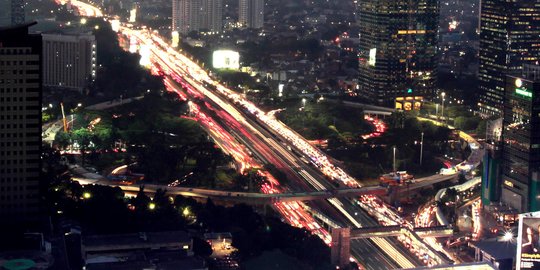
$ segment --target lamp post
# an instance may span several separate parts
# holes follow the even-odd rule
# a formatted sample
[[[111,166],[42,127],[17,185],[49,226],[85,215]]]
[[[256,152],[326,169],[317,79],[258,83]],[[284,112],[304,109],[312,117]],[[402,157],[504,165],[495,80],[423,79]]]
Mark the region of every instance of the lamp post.
[[[424,132],[422,132],[421,135],[420,150],[420,165],[422,165],[423,157],[423,144],[424,136]]]
[[[442,99],[441,104],[442,102],[441,109],[441,115],[443,123],[445,123],[444,112],[444,108],[445,94],[446,96],[445,92],[443,92],[441,93]]]
[[[396,148],[394,145],[393,150],[393,172],[395,173],[397,171],[396,168]]]

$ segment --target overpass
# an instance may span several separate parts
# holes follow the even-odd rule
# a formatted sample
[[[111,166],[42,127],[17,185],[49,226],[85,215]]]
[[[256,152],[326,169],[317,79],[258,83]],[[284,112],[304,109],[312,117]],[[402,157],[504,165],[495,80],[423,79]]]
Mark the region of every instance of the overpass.
[[[410,239],[410,249],[415,250],[433,260],[438,265],[443,265],[450,264],[451,260],[444,254],[438,251],[423,241],[422,237],[447,237],[453,235],[453,230],[447,226],[443,226],[423,228],[410,228],[399,225],[385,226],[354,228],[331,228],[332,239],[331,252],[331,259],[333,264],[346,265],[350,257],[350,243],[351,239],[371,238],[373,240],[380,239],[380,237],[398,236],[403,235]]]
[[[351,229],[351,239],[369,238],[376,237],[381,237],[398,236],[403,234],[411,230],[400,225],[393,225],[391,226],[384,226],[366,227],[354,229]],[[417,234],[420,238],[431,237],[448,237],[453,235],[453,229],[447,226],[436,226],[434,227],[421,227],[413,228],[412,231]]]
[[[93,184],[97,184],[118,187],[122,189],[127,195],[136,195],[143,186],[145,193],[153,194],[158,190],[165,190],[168,195],[180,195],[188,197],[208,198],[217,199],[225,199],[231,202],[239,202],[255,204],[265,204],[275,202],[305,201],[310,200],[317,200],[338,197],[352,197],[369,194],[377,195],[381,195],[387,192],[386,188],[379,186],[373,186],[357,188],[336,189],[329,191],[300,192],[267,194],[263,193],[249,192],[239,192],[196,188],[184,187],[172,187],[161,185],[151,184],[129,185],[122,184],[114,181],[104,180],[99,180],[77,177],[73,177],[73,181],[77,181],[82,185]]]

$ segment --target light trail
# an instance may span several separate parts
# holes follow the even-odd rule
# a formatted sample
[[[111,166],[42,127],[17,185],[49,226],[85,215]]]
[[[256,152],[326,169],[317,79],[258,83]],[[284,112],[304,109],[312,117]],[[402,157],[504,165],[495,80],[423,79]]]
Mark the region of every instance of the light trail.
[[[356,180],[339,168],[331,163],[328,156],[312,145],[301,136],[278,120],[271,114],[266,114],[245,98],[215,81],[199,66],[190,59],[171,48],[157,33],[146,30],[134,30],[127,27],[120,27],[120,32],[128,36],[134,36],[138,39],[140,44],[146,44],[150,49],[152,54],[151,61],[157,63],[161,72],[168,75],[185,88],[188,94],[192,96],[206,97],[219,106],[240,124],[254,134],[260,135],[259,131],[250,124],[232,104],[237,104],[250,113],[271,130],[282,137],[308,157],[321,173],[327,176],[332,180],[343,184],[349,187],[360,187]],[[287,203],[277,202],[273,205],[290,224],[305,227],[321,237],[327,243],[331,242],[329,234],[316,223],[311,216],[306,213],[300,203],[293,205]],[[225,131],[216,129],[210,133],[213,138],[222,139],[218,144],[241,162],[245,163],[244,154],[236,152],[233,148],[239,147],[230,145],[221,136]],[[403,256],[394,256],[393,251],[397,252],[395,248],[386,249],[385,245],[391,246],[386,239],[381,239],[377,245],[391,256],[403,267],[415,266]],[[355,220],[337,199],[332,199],[328,201],[355,226],[358,227],[362,225]],[[78,6],[79,10],[85,10],[80,14],[86,14],[90,16],[102,16],[101,12],[94,11],[78,0],[71,3]],[[266,185],[261,188],[263,192],[276,193],[282,192],[277,188],[279,183],[268,174],[271,185]],[[322,183],[308,173],[303,173],[309,177],[308,182],[317,189],[327,190]],[[204,121],[209,130],[218,125],[210,120],[210,118],[199,115]],[[289,154],[284,156],[290,162],[295,159]],[[226,97],[229,101],[225,103],[219,95]],[[247,164],[241,168],[247,168],[253,164]],[[388,208],[387,213],[395,214]],[[188,98],[184,94],[181,98]],[[165,84],[171,85],[170,81]]]

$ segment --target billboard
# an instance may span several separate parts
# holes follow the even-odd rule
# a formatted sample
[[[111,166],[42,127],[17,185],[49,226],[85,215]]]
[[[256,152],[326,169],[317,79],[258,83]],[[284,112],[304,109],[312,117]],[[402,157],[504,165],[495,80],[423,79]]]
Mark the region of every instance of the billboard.
[[[172,31],[172,44],[171,44],[173,48],[177,48],[179,44],[180,39],[179,34],[179,32],[177,31]]]
[[[217,69],[232,69],[237,70],[240,68],[239,63],[239,53],[235,51],[229,50],[218,50],[213,52],[213,67]]]
[[[533,213],[528,213],[520,215],[519,220],[519,225],[517,241],[516,270],[525,269],[540,269],[540,212],[535,212]]]
[[[369,53],[369,57],[368,64],[371,66],[375,66],[376,61],[376,57],[377,49],[375,48],[371,48],[373,49],[370,49]]]

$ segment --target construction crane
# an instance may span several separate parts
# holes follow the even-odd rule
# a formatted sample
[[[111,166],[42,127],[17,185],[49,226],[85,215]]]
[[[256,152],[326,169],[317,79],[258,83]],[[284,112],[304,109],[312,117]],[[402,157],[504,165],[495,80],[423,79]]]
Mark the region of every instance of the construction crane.
[[[66,118],[63,104],[62,102],[60,103],[61,109],[63,120],[63,124],[64,132],[67,132],[68,130]]]

